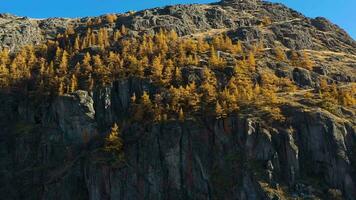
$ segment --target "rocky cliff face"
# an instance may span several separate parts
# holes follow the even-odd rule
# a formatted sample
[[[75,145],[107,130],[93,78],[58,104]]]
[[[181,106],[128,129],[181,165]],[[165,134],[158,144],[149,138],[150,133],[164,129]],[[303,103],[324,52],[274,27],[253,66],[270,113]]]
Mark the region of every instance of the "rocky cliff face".
[[[112,166],[98,149],[113,122],[120,120],[124,121],[128,117],[131,95],[156,89],[148,81],[134,79],[116,81],[108,87],[97,88],[94,92],[80,91],[58,97],[50,97],[40,106],[25,94],[0,94],[0,190],[3,199],[89,199],[94,200],[117,199],[237,199],[241,200],[274,199],[356,199],[356,135],[354,110],[341,110],[342,115],[335,115],[323,109],[300,103],[286,105],[282,111],[288,120],[284,124],[271,120],[268,116],[260,117],[258,113],[241,113],[222,119],[203,117],[196,121],[168,121],[161,124],[133,124],[123,129],[125,164]],[[281,76],[289,76],[302,86],[311,87],[315,84],[315,76],[326,76],[331,79],[349,83],[355,81],[355,66],[356,42],[342,30],[323,18],[310,19],[282,5],[258,1],[236,1],[226,0],[218,3],[205,5],[179,5],[118,15],[116,24],[102,24],[113,30],[124,24],[133,35],[165,28],[174,29],[183,37],[193,37],[200,34],[226,32],[233,38],[247,43],[262,40],[268,46],[277,42],[290,49],[307,49],[312,52],[332,52],[331,61],[319,56],[315,60],[321,66],[312,72],[297,68],[285,70],[271,61],[267,62],[270,68],[277,68]],[[0,15],[0,47],[15,51],[23,45],[40,43],[64,31],[69,26],[79,31],[84,29],[89,18],[77,19],[50,19],[38,20]],[[339,68],[334,66],[336,62],[340,64]]]
[[[174,121],[144,127],[138,123],[124,130],[126,164],[119,167],[112,167],[104,162],[99,154],[90,150],[95,144],[95,138],[104,136],[105,132],[100,128],[110,125],[115,119],[124,117],[131,92],[137,92],[150,85],[140,84],[134,81],[115,82],[112,87],[102,89],[91,95],[84,91],[79,91],[71,95],[59,97],[44,108],[34,108],[25,99],[18,102],[2,97],[13,104],[2,108],[1,113],[7,113],[6,109],[11,109],[12,115],[1,116],[3,124],[1,146],[2,158],[2,195],[8,199],[141,199],[260,199],[287,198],[324,198],[340,191],[344,192],[345,199],[353,199],[355,195],[354,169],[355,133],[354,123],[346,119],[341,119],[325,111],[314,109],[309,110],[300,106],[284,108],[284,112],[290,119],[286,125],[271,124],[251,116],[239,115],[219,120],[202,118],[200,122],[187,121],[183,122]],[[274,188],[265,188],[266,180]],[[331,192],[324,196],[323,192]]]

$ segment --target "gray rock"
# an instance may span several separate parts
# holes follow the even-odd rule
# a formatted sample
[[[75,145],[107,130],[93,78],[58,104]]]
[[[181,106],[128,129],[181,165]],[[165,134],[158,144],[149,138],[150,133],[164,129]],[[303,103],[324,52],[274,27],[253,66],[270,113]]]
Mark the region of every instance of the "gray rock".
[[[309,71],[305,69],[301,68],[295,68],[293,71],[293,79],[295,83],[296,83],[301,87],[309,87],[314,85]]]

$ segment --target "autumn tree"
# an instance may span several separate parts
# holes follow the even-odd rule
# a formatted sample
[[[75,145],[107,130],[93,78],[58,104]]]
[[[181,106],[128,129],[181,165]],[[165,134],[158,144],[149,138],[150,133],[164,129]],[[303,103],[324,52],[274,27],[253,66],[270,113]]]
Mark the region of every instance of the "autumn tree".
[[[61,75],[62,73],[62,75],[67,73],[68,69],[68,65],[69,55],[67,52],[67,51],[64,50],[62,54],[62,57],[59,65],[59,69],[58,70]]]
[[[163,71],[163,75],[162,80],[164,84],[168,83],[172,80],[173,76],[173,74],[175,67],[173,62],[172,59],[168,59],[167,61],[166,59],[165,67]]]
[[[197,48],[199,49],[197,49],[199,53],[204,53],[208,51],[210,47],[208,43],[202,38],[204,37],[199,37],[197,40]]]
[[[125,26],[126,25],[122,25],[120,29],[120,31],[122,35],[126,35],[127,34],[127,30]]]
[[[304,51],[303,50],[300,63],[300,67],[302,67],[308,70],[312,70],[313,66],[314,65],[312,60],[310,58],[308,54]]]
[[[176,31],[174,30],[170,30],[172,31],[169,31],[167,38],[171,41],[175,41],[178,40],[178,35]]]
[[[339,90],[338,100],[340,105],[348,107],[352,107],[356,105],[356,101],[355,97],[356,91],[356,87],[354,86],[353,86],[349,89],[343,89]]]
[[[87,75],[93,71],[91,64],[92,57],[91,56],[89,52],[87,52],[84,57],[82,61],[81,67],[80,65],[81,72],[83,75]]]
[[[250,52],[248,58],[248,65],[251,70],[254,71],[256,70],[256,62],[254,53],[251,51]]]
[[[0,88],[4,88],[8,86],[9,82],[8,77],[9,79],[8,75],[9,77],[9,71],[5,65],[6,64],[0,64]]]
[[[201,95],[198,92],[198,90],[195,82],[192,82],[186,86],[184,94],[184,103],[188,111],[189,110],[195,112],[197,112],[200,108],[201,99]]]
[[[60,96],[64,95],[65,91],[65,85],[63,81],[64,80],[61,80],[57,78],[58,79],[57,83],[58,81],[58,85],[57,94]]]
[[[277,60],[280,61],[286,61],[287,57],[286,59],[286,55],[283,49],[279,46],[277,46],[276,48],[275,46],[274,52]]]
[[[98,55],[97,55],[93,57],[94,76],[98,82],[104,85],[110,82],[110,77],[111,73],[109,69],[105,66],[100,56]]]
[[[202,99],[203,107],[205,110],[208,106],[209,104],[214,103],[217,97],[217,89],[216,91],[217,81],[214,72],[207,68],[204,68],[203,71],[203,80],[200,86],[200,88],[202,95]]]
[[[78,81],[75,75],[76,74],[73,74],[70,80],[70,84],[69,91],[71,93],[77,90],[78,85]]]
[[[143,64],[134,56],[131,56],[131,55],[127,57],[128,67],[128,71],[130,75],[134,75],[138,77],[143,77],[144,75],[144,70],[145,68]],[[142,61],[147,61],[148,63],[148,58],[146,57],[141,60]]]
[[[223,108],[217,100],[215,107],[215,114],[217,119],[223,118],[227,115],[226,114]]]
[[[210,66],[214,68],[218,68],[223,67],[225,63],[223,59],[218,55],[218,53],[213,46],[212,46],[210,50],[210,54],[209,65]]]
[[[109,133],[105,139],[105,144],[104,149],[107,153],[108,152],[113,156],[112,161],[115,164],[117,164],[123,161],[124,161],[124,145],[119,128],[117,124],[115,123],[114,123]]]
[[[9,50],[6,48],[0,51],[0,64],[6,65],[9,64],[10,60],[9,54]]]
[[[151,72],[154,80],[159,81],[161,80],[163,72],[163,64],[161,62],[162,59],[160,55],[158,56],[157,56],[153,59],[152,64]]]
[[[291,65],[296,66],[300,66],[300,61],[298,53],[296,51],[292,51],[291,54],[291,56],[290,61]]]
[[[173,80],[174,84],[178,85],[182,83],[182,73],[180,68],[179,67],[175,67]]]
[[[134,118],[135,120],[140,121],[145,121],[149,122],[149,121],[153,120],[153,113],[154,115],[153,105],[152,101],[150,99],[150,95],[145,91],[144,91],[139,101],[140,102],[134,102],[136,105],[133,112]]]
[[[231,113],[238,110],[239,106],[238,105],[237,99],[238,101],[238,90],[234,82],[234,80],[230,80],[228,84],[228,87],[226,87],[219,93],[219,97],[220,102],[223,102],[223,105],[218,105],[223,107],[221,108],[224,109],[226,112]]]
[[[116,22],[117,18],[118,17],[114,14],[107,14],[105,17],[106,21],[111,24],[115,22]]]
[[[233,46],[232,53],[237,54],[242,54],[243,52],[243,48],[240,40]]]
[[[180,108],[179,111],[178,116],[178,120],[181,121],[181,122],[185,120],[185,116],[182,108]]]
[[[81,49],[80,40],[80,39],[78,35],[75,39],[73,47],[73,49],[76,53],[77,52]]]

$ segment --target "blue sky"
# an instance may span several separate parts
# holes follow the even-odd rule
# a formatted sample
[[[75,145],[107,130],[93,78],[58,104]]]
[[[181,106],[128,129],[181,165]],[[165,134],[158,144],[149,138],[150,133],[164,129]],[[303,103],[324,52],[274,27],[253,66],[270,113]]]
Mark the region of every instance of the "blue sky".
[[[174,4],[195,3],[205,3],[214,2],[214,0],[0,0],[0,13],[10,13],[22,16],[26,16],[34,18],[59,17],[70,17],[95,16],[107,13],[119,13],[131,10],[139,10],[147,8],[155,7]],[[323,16],[329,19],[343,28],[356,40],[356,0],[271,0],[269,1],[283,3],[296,10],[297,10],[310,17]]]

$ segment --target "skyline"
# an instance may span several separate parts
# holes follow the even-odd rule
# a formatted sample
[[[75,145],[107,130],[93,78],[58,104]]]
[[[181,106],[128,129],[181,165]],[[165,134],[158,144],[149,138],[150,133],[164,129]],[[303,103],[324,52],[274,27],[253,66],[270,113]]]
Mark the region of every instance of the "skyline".
[[[97,16],[109,13],[123,13],[129,11],[137,11],[151,8],[177,4],[202,3],[207,3],[218,2],[213,0],[142,0],[140,4],[136,4],[131,1],[125,1],[109,0],[104,1],[98,0],[78,0],[74,1],[66,0],[62,0],[60,4],[54,5],[53,1],[39,0],[29,0],[25,2],[21,0],[6,0],[1,2],[0,3],[0,13],[7,13],[34,18],[65,17],[73,18],[78,17],[93,16]],[[319,0],[302,0],[298,1],[292,0],[268,0],[271,2],[277,3],[282,3],[291,8],[300,12],[306,16],[313,18],[319,16],[325,17],[348,32],[350,36],[356,39],[356,14],[352,11],[356,6],[356,1],[352,0],[340,0],[336,5],[334,0],[323,0],[322,5]],[[66,5],[72,5],[69,7]]]

